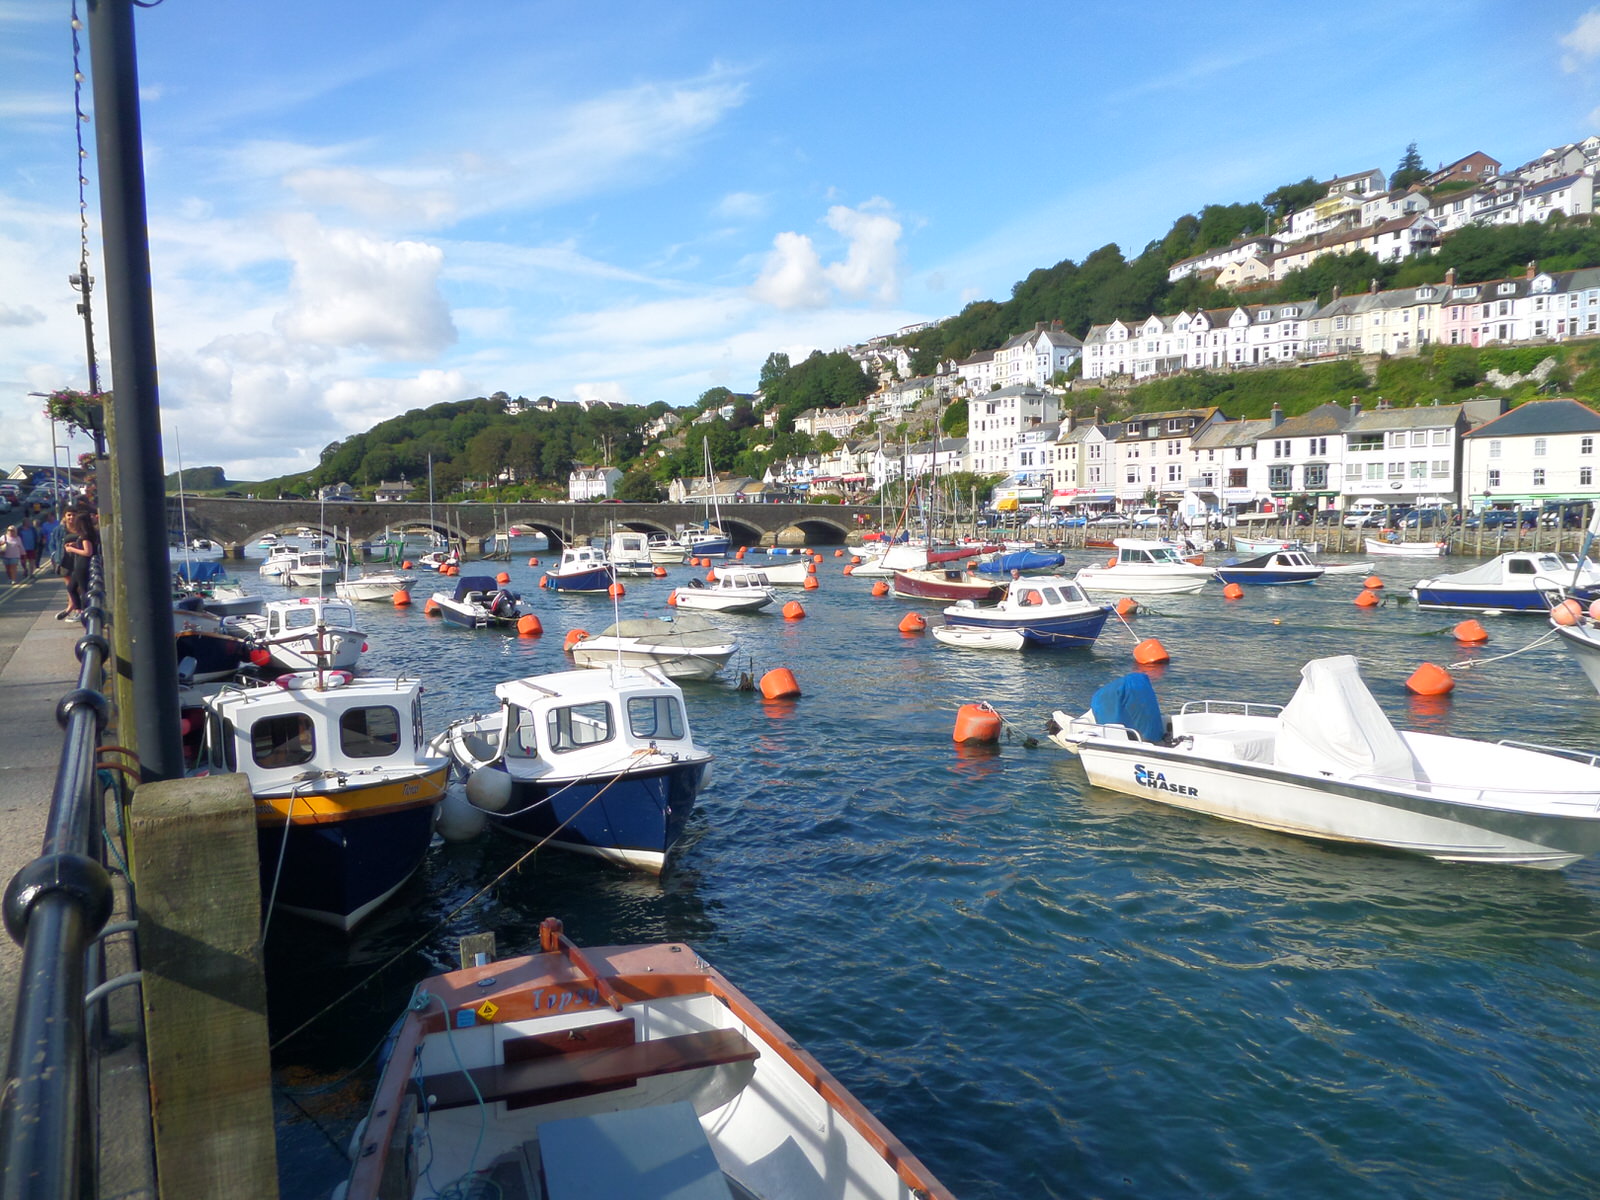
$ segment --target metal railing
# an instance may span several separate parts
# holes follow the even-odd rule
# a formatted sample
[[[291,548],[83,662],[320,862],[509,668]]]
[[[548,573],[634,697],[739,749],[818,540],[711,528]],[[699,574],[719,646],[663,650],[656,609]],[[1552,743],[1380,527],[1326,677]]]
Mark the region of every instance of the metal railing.
[[[3,912],[6,929],[23,948],[21,978],[0,1111],[0,1196],[7,1200],[74,1200],[93,1191],[92,1119],[89,1108],[88,989],[90,950],[111,915],[115,894],[104,860],[102,790],[98,783],[97,750],[111,707],[102,687],[111,650],[105,634],[104,583],[100,558],[91,561],[84,633],[75,646],[79,663],[78,686],[60,699],[55,712],[65,734],[40,856],[19,871],[5,890]]]

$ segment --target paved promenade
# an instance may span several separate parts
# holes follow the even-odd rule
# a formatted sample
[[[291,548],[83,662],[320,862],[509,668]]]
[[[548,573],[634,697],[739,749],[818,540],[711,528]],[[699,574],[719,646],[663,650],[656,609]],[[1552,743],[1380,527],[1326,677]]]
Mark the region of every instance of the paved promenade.
[[[78,623],[53,619],[66,604],[65,590],[60,577],[42,571],[30,580],[11,587],[0,573],[0,886],[6,885],[20,868],[39,855],[64,736],[54,716],[57,701],[76,686],[79,667],[73,648],[83,629]],[[22,951],[8,936],[0,935],[0,1063],[10,1041]]]

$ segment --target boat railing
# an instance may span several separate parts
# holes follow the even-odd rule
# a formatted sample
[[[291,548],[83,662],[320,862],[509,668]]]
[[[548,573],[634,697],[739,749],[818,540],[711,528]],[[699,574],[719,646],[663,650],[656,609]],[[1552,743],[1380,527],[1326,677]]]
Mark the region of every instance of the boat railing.
[[[1186,702],[1182,706],[1178,715],[1207,714],[1270,718],[1280,717],[1284,710],[1283,706],[1264,703],[1216,700]]]
[[[1579,750],[1507,739],[1501,739],[1496,744],[1502,746],[1558,756],[1592,767],[1600,766],[1600,754],[1592,754]]]
[[[6,890],[4,916],[7,930],[22,947],[22,967],[9,1050],[4,1101],[0,1106],[0,1154],[6,1196],[67,1197],[98,1194],[95,1181],[82,1179],[98,1159],[90,1143],[94,1130],[88,1085],[93,1041],[100,1035],[99,1006],[90,1002],[90,993],[101,994],[102,962],[92,953],[113,911],[114,889],[107,866],[97,751],[112,706],[103,690],[111,648],[107,639],[102,564],[98,556],[91,560],[85,631],[75,647],[80,665],[77,684],[55,707],[64,735],[40,854],[15,875]]]

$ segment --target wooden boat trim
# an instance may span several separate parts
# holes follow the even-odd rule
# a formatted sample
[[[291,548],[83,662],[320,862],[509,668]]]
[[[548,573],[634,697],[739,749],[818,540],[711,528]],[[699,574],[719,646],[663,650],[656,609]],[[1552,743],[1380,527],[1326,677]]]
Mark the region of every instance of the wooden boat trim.
[[[449,767],[446,762],[424,773],[344,786],[325,791],[301,791],[292,795],[257,796],[256,801],[257,822],[268,826],[329,824],[433,805],[445,794]]]

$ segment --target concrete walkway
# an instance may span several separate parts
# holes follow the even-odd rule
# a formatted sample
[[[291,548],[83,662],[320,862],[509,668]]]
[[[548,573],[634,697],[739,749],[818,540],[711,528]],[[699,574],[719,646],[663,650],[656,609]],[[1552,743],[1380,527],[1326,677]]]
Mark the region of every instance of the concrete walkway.
[[[76,621],[57,621],[54,614],[66,607],[66,593],[60,577],[43,571],[12,587],[0,576],[0,886],[7,885],[19,869],[39,855],[63,743],[63,731],[54,717],[57,701],[76,686],[79,666],[73,648],[83,629]],[[9,937],[0,933],[0,1064],[10,1041],[22,951]]]

